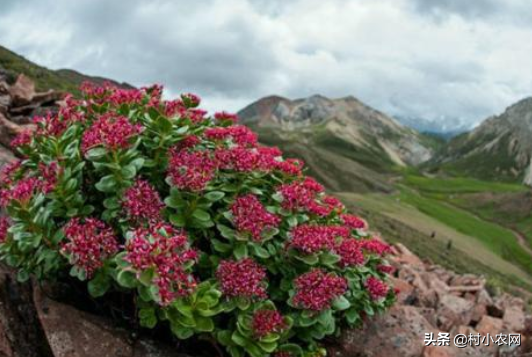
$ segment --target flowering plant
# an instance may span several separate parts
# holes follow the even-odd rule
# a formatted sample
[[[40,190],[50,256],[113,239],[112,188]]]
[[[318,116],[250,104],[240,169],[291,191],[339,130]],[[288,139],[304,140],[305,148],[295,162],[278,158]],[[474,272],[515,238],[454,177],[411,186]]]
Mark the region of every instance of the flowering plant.
[[[162,87],[156,86],[135,90],[122,90],[109,86],[83,85],[83,99],[68,98],[57,114],[35,119],[36,131],[23,133],[12,142],[21,159],[3,168],[0,178],[0,202],[7,215],[0,223],[0,254],[5,261],[18,269],[18,278],[25,281],[31,274],[40,279],[56,278],[66,271],[75,278],[86,282],[91,296],[101,297],[111,290],[134,295],[141,325],[149,329],[165,323],[177,338],[185,339],[207,334],[224,346],[231,356],[319,356],[326,354],[318,342],[326,336],[339,334],[341,326],[354,326],[393,303],[395,294],[385,281],[391,269],[384,259],[390,247],[368,233],[365,221],[349,213],[337,199],[327,195],[321,185],[303,174],[303,164],[299,160],[283,158],[279,149],[261,146],[252,130],[237,124],[237,116],[223,112],[210,117],[198,107],[200,99],[191,93],[173,101],[162,100]]]

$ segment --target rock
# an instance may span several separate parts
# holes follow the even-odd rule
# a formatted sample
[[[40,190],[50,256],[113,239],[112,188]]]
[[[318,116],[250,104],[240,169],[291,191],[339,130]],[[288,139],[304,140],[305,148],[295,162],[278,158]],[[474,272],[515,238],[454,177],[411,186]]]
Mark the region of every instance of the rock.
[[[441,297],[437,309],[438,315],[438,327],[445,331],[449,331],[453,326],[464,325],[468,325],[470,321],[473,307],[473,303],[465,299],[449,294]]]
[[[34,293],[34,300],[39,319],[54,357],[91,357],[95,356],[102,357],[187,357],[173,348],[148,340],[130,341],[126,331],[115,327],[107,320],[78,310],[73,307],[52,300],[45,296],[40,288],[35,288]]]
[[[503,322],[501,319],[492,317],[485,315],[487,316],[483,316],[479,323],[477,324],[476,329],[481,335],[486,335],[489,333],[490,336],[494,336],[503,332]]]
[[[50,90],[46,92],[41,92],[37,93],[33,96],[32,101],[34,103],[38,103],[41,105],[51,104],[62,99],[65,95],[61,92],[53,90]]]
[[[14,123],[7,119],[4,115],[0,113],[0,143],[6,147],[10,147],[11,142],[14,137],[25,130],[31,130],[35,129],[33,125],[19,125]]]
[[[368,321],[362,329],[346,330],[341,337],[338,343],[333,346],[329,349],[331,356],[360,357],[387,357],[391,356],[412,357],[418,357],[422,354],[424,347],[424,339],[425,333],[433,332],[434,328],[430,324],[419,312],[415,307],[405,306],[395,306],[387,313],[374,319]]]
[[[423,267],[424,265],[423,261],[409,250],[403,245],[398,243],[394,246],[396,255],[392,257],[392,260],[399,263],[403,265],[407,265],[413,267]]]
[[[520,332],[524,330],[525,326],[525,316],[523,310],[516,306],[510,306],[505,309],[503,317],[503,321],[504,325],[509,331],[516,332]]]
[[[390,283],[394,288],[399,290],[399,293],[397,297],[398,302],[402,304],[409,304],[413,301],[414,295],[414,287],[405,280],[393,277],[390,277]]]
[[[17,79],[15,83],[9,88],[9,92],[13,100],[13,106],[20,106],[30,104],[35,94],[35,86],[32,80],[23,74],[20,74]]]
[[[429,345],[431,346],[426,346],[423,351],[422,357],[456,357],[456,355],[453,350],[451,346],[437,346]]]

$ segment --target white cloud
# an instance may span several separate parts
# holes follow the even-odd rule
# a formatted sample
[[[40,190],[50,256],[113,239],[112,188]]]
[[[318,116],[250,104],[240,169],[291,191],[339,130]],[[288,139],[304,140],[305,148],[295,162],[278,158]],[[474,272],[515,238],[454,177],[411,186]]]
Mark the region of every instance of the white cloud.
[[[460,117],[471,125],[532,93],[532,46],[531,15],[526,0],[480,0],[476,3],[453,0],[331,0],[327,1],[309,0],[280,1],[251,0],[165,1],[49,0],[45,1],[8,1],[0,16],[0,43],[36,61],[52,68],[70,67],[90,74],[106,76],[140,85],[155,82],[164,84],[171,92],[194,91],[203,96],[209,108],[237,110],[251,101],[270,94],[298,97],[319,93],[330,96],[354,95],[376,107],[392,114],[426,117],[433,120],[446,117]]]

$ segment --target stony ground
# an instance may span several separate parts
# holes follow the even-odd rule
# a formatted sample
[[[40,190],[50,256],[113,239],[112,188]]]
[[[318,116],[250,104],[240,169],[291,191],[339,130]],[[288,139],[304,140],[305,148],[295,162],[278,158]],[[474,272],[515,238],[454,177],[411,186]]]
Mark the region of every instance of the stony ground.
[[[339,340],[327,341],[330,356],[338,357],[383,357],[402,356],[406,357],[517,356],[532,355],[532,317],[526,313],[524,300],[505,294],[491,296],[486,288],[484,278],[472,275],[459,275],[423,261],[400,244],[394,246],[394,254],[391,260],[397,270],[392,284],[400,291],[399,300],[395,307],[382,316],[367,319],[363,328],[345,331]],[[50,286],[46,289],[34,283],[17,284],[12,271],[0,265],[0,357],[185,357],[179,346],[159,339],[155,340],[117,325],[117,321],[101,315],[90,313],[81,306],[58,300],[50,292]],[[61,102],[62,94],[54,91],[37,93],[32,82],[22,75],[13,85],[8,85],[0,72],[0,164],[11,160],[15,157],[8,148],[12,137],[19,132],[31,126],[31,117],[57,107]],[[521,346],[498,346],[494,344],[462,348],[453,347],[453,338],[456,334],[491,336],[502,334],[521,333]],[[436,340],[439,333],[450,333],[450,346],[425,346],[425,333],[432,333]],[[188,351],[201,349],[188,347]]]

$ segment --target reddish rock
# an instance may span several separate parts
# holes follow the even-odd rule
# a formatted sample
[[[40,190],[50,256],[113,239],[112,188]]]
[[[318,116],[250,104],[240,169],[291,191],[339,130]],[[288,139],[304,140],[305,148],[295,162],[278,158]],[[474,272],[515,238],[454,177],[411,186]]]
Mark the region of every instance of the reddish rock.
[[[456,355],[451,346],[436,346],[430,345],[432,346],[426,346],[424,350],[423,351],[422,357],[456,357]]]
[[[429,323],[419,312],[416,308],[408,306],[395,306],[388,312],[381,316],[366,322],[365,326],[361,329],[347,330],[342,335],[338,344],[330,348],[330,356],[385,357],[395,356],[408,357],[418,357],[422,354],[424,347],[424,339],[425,333],[434,331],[434,328]]]
[[[525,326],[525,316],[524,311],[520,308],[516,306],[510,306],[505,309],[503,317],[503,322],[505,327],[510,331],[515,332],[519,332],[524,330]]]
[[[115,327],[107,320],[78,310],[70,306],[59,303],[46,297],[40,289],[36,288],[34,294],[34,300],[39,319],[54,357],[179,357],[186,357],[169,347],[143,340],[132,343],[129,339],[126,331]]]
[[[35,93],[35,86],[32,80],[23,74],[20,74],[17,79],[15,83],[9,88],[9,92],[12,98],[14,106],[18,106],[25,105],[29,104],[32,100]]]
[[[403,244],[397,243],[394,247],[396,255],[392,257],[392,260],[401,264],[402,265],[407,265],[413,267],[424,267],[423,261],[404,246]]]
[[[501,319],[492,317],[487,315],[483,316],[479,323],[477,324],[476,329],[481,335],[486,335],[489,333],[490,336],[494,336],[498,334],[503,333],[503,322]]]
[[[473,303],[465,299],[449,294],[441,297],[437,308],[439,328],[448,332],[453,326],[464,325],[468,325],[470,321],[473,307]]]
[[[398,293],[397,299],[398,303],[403,304],[408,304],[408,302],[412,301],[414,297],[414,287],[406,281],[405,280],[393,277],[390,277],[390,282],[391,284],[394,288],[399,290],[399,295]]]

